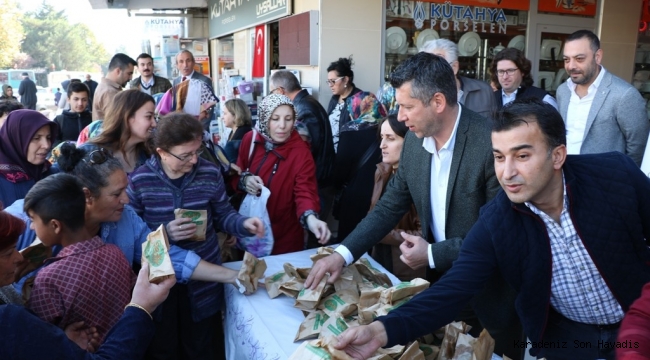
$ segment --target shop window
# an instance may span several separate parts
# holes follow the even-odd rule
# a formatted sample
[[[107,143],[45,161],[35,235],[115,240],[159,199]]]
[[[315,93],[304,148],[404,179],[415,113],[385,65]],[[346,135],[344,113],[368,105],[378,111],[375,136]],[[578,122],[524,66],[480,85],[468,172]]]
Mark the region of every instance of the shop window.
[[[445,38],[455,42],[459,48],[459,75],[482,80],[489,81],[489,68],[494,54],[506,47],[516,47],[525,52],[527,22],[529,1],[503,0],[491,2],[483,0],[423,1],[386,0],[385,76],[387,80],[390,73],[403,61],[419,51],[426,41],[438,38]]]

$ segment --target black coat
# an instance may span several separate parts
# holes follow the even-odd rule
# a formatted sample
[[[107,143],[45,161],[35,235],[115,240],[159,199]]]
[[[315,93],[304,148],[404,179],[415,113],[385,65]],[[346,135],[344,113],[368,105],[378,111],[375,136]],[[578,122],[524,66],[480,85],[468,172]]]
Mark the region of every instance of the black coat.
[[[20,102],[24,105],[26,109],[36,110],[37,98],[37,89],[35,84],[30,78],[26,78],[21,81],[19,88]]]
[[[377,163],[381,161],[381,154],[376,125],[359,131],[346,131],[340,134],[338,149],[332,179],[333,184],[342,190],[339,199],[339,206],[337,217],[339,221],[338,236],[339,240],[345,239],[348,235],[367,214],[370,206],[374,184],[374,176]],[[371,157],[359,168],[359,162],[370,147],[373,148]]]
[[[59,125],[60,131],[55,141],[55,145],[64,141],[76,141],[82,129],[89,125],[92,121],[92,115],[88,110],[81,113],[71,112],[73,111],[64,110],[61,115],[59,115],[53,120]]]
[[[310,146],[312,155],[316,164],[317,181],[320,188],[328,186],[331,173],[336,154],[333,145],[332,132],[327,113],[321,104],[305,90],[301,90],[292,101],[297,113],[297,120],[305,124],[308,129],[311,140]]]

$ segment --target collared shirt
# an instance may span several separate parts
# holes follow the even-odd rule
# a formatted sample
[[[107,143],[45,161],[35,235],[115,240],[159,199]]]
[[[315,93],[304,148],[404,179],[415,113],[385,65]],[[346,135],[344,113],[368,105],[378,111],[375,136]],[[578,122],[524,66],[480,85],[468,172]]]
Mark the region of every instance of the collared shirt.
[[[564,316],[574,321],[589,324],[613,324],[622,320],[624,312],[603,279],[577,233],[568,210],[568,197],[564,186],[564,201],[559,224],[549,216],[527,201],[525,205],[542,219],[546,227],[550,241],[552,258],[551,305]]]
[[[567,116],[565,120],[567,133],[566,137],[567,143],[567,153],[573,155],[580,154],[581,145],[585,136],[585,130],[590,109],[606,70],[601,65],[599,74],[592,84],[588,88],[587,95],[582,98],[579,97],[576,92],[577,85],[569,78],[566,82],[571,94],[567,111]]]
[[[436,150],[435,141],[432,137],[425,138],[422,145],[425,150],[432,154],[431,165],[431,178],[430,182],[431,192],[432,230],[437,243],[446,239],[445,233],[446,215],[446,195],[451,164],[458,125],[462,110],[462,106],[458,105],[458,113],[452,133],[446,143],[442,146],[440,150]],[[351,264],[354,260],[352,253],[343,244],[335,249],[345,260],[346,266]],[[430,267],[435,269],[435,264],[433,259],[431,245],[428,245],[428,258]]]
[[[155,82],[155,78],[152,76],[149,81],[145,81],[143,77],[140,78],[141,85],[140,87],[140,91],[141,91],[150,95],[151,95],[151,86],[152,88]]]
[[[501,88],[502,98],[502,102],[504,106],[509,103],[515,100],[518,89],[508,95]],[[556,101],[556,99],[551,96],[547,94],[542,100],[547,103],[551,105],[557,110],[559,111],[559,107]]]
[[[135,275],[125,257],[117,246],[104,243],[97,235],[91,239],[67,246],[55,257],[47,261],[51,263],[41,270],[36,277],[28,306],[39,318],[63,328],[72,323],[82,321],[88,326],[95,326],[102,340],[110,329],[118,322],[131,298],[131,290],[135,282]]]
[[[462,106],[459,105],[457,117],[455,121],[454,127],[447,142],[438,151],[436,148],[435,138],[431,137],[424,138],[422,146],[428,152],[432,154],[431,159],[430,194],[431,210],[432,214],[431,223],[431,228],[436,242],[440,242],[446,240],[446,199],[449,177],[458,125],[462,110]],[[431,245],[429,245],[428,250],[429,267],[435,268],[435,264],[433,259]]]

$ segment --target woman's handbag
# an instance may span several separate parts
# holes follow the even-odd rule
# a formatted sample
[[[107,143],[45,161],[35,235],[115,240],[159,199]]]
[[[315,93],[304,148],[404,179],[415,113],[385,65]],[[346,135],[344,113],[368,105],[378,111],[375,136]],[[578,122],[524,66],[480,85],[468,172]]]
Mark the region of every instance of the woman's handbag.
[[[238,238],[238,248],[249,252],[258,258],[270,255],[272,251],[274,242],[270,219],[266,205],[271,193],[268,188],[262,186],[261,195],[257,195],[247,194],[242,203],[239,212],[242,215],[248,217],[257,217],[261,219],[264,224],[264,237],[253,236],[242,238]]]

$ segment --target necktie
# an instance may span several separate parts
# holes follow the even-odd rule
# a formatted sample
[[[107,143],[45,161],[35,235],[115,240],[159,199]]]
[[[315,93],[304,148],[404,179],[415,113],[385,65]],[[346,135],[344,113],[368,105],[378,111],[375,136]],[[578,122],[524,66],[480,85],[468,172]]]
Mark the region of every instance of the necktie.
[[[186,76],[183,76],[181,82],[183,82],[188,78]]]

